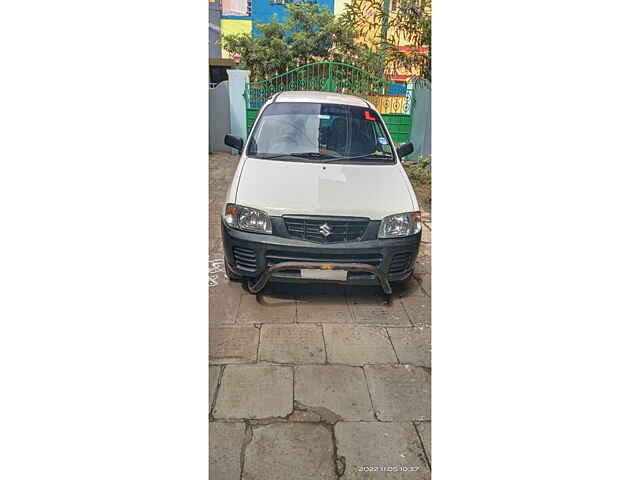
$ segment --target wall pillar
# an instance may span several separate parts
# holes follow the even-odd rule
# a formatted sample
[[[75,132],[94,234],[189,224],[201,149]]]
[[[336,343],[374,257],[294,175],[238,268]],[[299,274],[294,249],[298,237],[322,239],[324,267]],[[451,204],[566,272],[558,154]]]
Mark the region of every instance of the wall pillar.
[[[247,137],[246,103],[244,96],[246,86],[249,81],[249,77],[250,71],[246,70],[228,69],[229,113],[230,133],[235,136],[239,137],[246,141]]]
[[[431,155],[431,85],[427,82],[423,82],[418,84],[414,85],[412,93],[414,105],[411,112],[412,121],[412,125],[410,137],[411,141],[414,145],[414,153],[410,158],[414,158],[420,155]]]

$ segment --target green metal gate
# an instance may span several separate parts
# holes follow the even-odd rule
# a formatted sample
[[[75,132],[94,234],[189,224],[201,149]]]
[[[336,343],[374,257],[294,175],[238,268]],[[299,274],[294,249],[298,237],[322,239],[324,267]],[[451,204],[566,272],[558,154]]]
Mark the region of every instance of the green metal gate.
[[[315,62],[296,68],[285,73],[265,80],[247,83],[245,97],[247,108],[247,133],[249,132],[261,107],[273,94],[284,91],[323,91],[349,94],[363,98],[375,106],[380,112],[396,145],[409,141],[411,132],[411,115],[413,107],[413,83],[400,84],[384,78],[377,77],[355,66],[337,62]]]

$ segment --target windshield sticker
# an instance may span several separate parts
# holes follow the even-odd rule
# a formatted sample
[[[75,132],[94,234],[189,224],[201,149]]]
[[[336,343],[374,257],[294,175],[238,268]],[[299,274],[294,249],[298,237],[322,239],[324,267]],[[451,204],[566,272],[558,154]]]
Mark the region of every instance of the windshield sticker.
[[[364,118],[369,121],[375,121],[376,119],[371,113],[369,110],[365,110],[364,113]]]
[[[378,143],[381,145],[387,145],[388,143],[386,138],[382,137],[378,138]]]

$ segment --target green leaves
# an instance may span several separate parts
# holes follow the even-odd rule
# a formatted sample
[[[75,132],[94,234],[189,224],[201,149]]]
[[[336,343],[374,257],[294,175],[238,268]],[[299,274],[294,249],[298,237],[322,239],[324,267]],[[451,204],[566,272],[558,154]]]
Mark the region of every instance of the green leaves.
[[[398,0],[391,3],[388,22],[388,28],[386,42],[381,39],[383,19],[385,15],[384,6],[384,0],[352,0],[346,7],[345,11],[340,19],[341,24],[350,26],[359,37],[359,42],[369,45],[376,53],[385,51],[385,72],[390,73],[402,69],[416,72],[422,77],[430,79],[431,65],[431,0]]]
[[[259,35],[254,38],[247,34],[222,36],[222,47],[230,53],[241,55],[240,67],[251,71],[251,80],[260,80],[274,76],[315,61],[338,61],[357,65],[369,71],[375,71],[370,68],[370,64],[375,64],[374,53],[368,46],[355,44],[355,31],[347,24],[341,23],[340,18],[334,17],[329,10],[312,3],[291,4],[287,4],[288,18],[282,23],[278,22],[274,16],[269,23],[255,25]]]
[[[388,74],[404,70],[417,73],[421,77],[430,79],[431,65],[431,0],[399,0],[390,3],[396,8],[389,15],[387,39],[383,42],[380,37],[384,13],[384,0],[351,0],[340,17],[335,17],[325,8],[313,3],[287,4],[288,18],[280,24],[274,17],[269,23],[256,25],[259,34],[254,38],[247,34],[222,36],[222,44],[225,50],[241,56],[240,67],[251,71],[252,80],[260,80],[284,73],[294,68],[316,61],[334,61],[352,64],[374,74],[384,71]]]
[[[248,34],[222,35],[222,47],[233,54],[239,54],[241,59],[239,67],[251,70],[252,77],[256,78],[284,72],[291,60],[291,55],[287,42],[287,33],[283,24],[279,23],[274,15],[269,23],[256,25],[259,34],[254,39]]]

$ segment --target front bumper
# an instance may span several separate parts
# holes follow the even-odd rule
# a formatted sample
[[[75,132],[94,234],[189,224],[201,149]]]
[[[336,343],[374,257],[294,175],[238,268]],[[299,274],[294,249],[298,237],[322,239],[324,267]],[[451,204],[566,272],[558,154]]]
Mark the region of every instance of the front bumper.
[[[397,239],[380,239],[328,244],[322,244],[280,236],[250,233],[229,228],[222,221],[224,255],[228,267],[235,275],[249,279],[249,290],[256,292],[263,288],[267,281],[286,282],[320,282],[325,280],[301,279],[300,268],[311,268],[347,270],[347,280],[335,282],[356,285],[381,285],[386,293],[390,293],[389,282],[403,281],[412,275],[420,242],[420,234]]]

